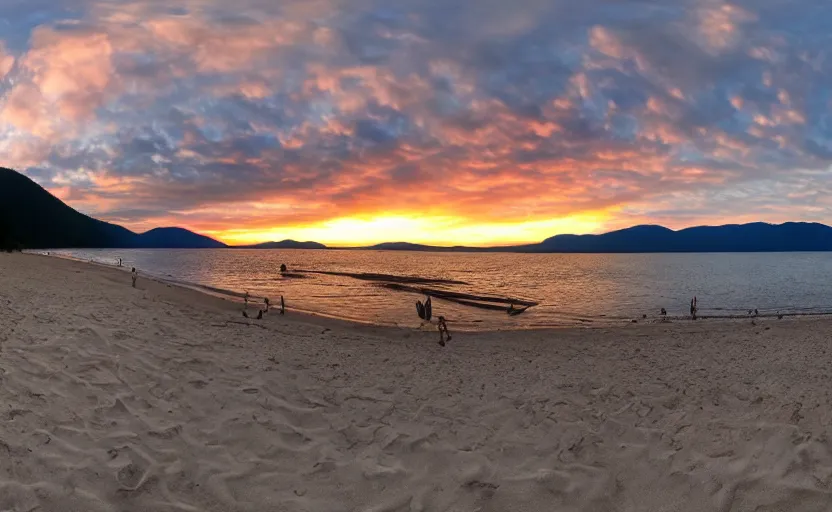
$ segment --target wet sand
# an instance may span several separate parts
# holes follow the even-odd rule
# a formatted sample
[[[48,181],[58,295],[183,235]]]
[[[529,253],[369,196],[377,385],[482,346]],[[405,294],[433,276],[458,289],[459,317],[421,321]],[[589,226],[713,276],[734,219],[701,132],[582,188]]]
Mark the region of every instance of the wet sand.
[[[34,255],[1,254],[0,271],[0,510],[29,511],[574,511],[663,511],[828,510],[832,499],[832,456],[829,372],[832,365],[829,317],[682,322],[602,328],[457,334],[445,349],[437,346],[438,332],[372,327],[296,314],[269,314],[261,321],[243,319],[240,304],[140,277],[136,290],[123,270]]]

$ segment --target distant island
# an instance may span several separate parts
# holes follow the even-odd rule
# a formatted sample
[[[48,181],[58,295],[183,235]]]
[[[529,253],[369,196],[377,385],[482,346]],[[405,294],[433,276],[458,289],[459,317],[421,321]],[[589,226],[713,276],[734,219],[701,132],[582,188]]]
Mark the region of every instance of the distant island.
[[[739,225],[707,226],[692,227],[675,231],[661,226],[643,225],[596,235],[557,235],[539,243],[499,247],[443,247],[401,242],[392,242],[348,249],[359,250],[456,252],[578,253],[631,253],[832,251],[832,227],[817,223],[789,222],[777,225],[759,222]],[[95,219],[74,210],[27,177],[13,170],[0,167],[0,249],[109,248],[217,249],[230,247],[224,243],[182,228],[170,227],[153,229],[145,233],[136,233],[120,226]],[[285,240],[237,247],[249,249],[329,249],[318,242]]]
[[[369,246],[349,248],[349,249],[364,250],[391,251],[412,251],[435,252],[480,252],[497,251],[503,249],[498,247],[492,247],[488,248],[478,247],[453,246],[451,247],[435,246],[403,242],[387,242]]]
[[[235,246],[236,248],[257,249],[327,249],[325,245],[315,242],[308,241],[306,242],[300,242],[292,240],[285,240],[277,242],[267,242],[258,244],[242,246]]]

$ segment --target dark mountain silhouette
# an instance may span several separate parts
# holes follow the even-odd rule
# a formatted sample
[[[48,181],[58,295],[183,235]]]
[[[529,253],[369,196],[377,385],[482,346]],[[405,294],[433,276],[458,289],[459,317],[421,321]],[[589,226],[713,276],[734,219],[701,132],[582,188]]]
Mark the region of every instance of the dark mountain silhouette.
[[[0,251],[9,251],[22,249],[22,245],[14,238],[7,223],[4,218],[0,217]]]
[[[98,220],[77,212],[24,175],[12,170],[0,167],[0,247],[40,249],[51,248],[154,248],[225,247],[222,243],[186,230],[177,228],[164,228],[139,235],[123,227]]]
[[[437,247],[425,245],[402,243],[378,244],[367,249],[454,252],[584,253],[656,253],[679,252],[776,252],[799,251],[832,251],[832,228],[823,224],[790,222],[782,224],[753,223],[741,225],[707,226],[693,227],[675,231],[661,226],[643,225],[597,235],[557,235],[537,244],[484,248],[454,247]]]
[[[832,228],[823,224],[790,222],[778,225],[763,223],[754,223],[739,225],[707,226],[693,227],[675,231],[659,226],[638,226],[599,235],[559,235],[545,240],[539,244],[527,246],[529,252],[608,253],[661,252],[773,252],[796,251],[832,251]]]
[[[832,251],[832,227],[817,223],[801,223],[790,222],[782,224],[752,223],[743,225],[701,226],[674,231],[661,226],[643,225],[597,235],[557,235],[536,244],[486,248],[464,247],[441,247],[401,242],[384,243],[359,249],[398,251],[485,252],[590,253],[721,252]],[[181,228],[158,228],[143,234],[137,234],[120,226],[94,219],[75,211],[28,178],[14,171],[0,167],[0,248],[223,248],[225,244]],[[327,249],[322,243],[285,240],[281,242],[270,242],[246,247],[273,249]]]
[[[394,251],[419,251],[442,252],[457,252],[461,251],[468,252],[478,252],[491,250],[487,248],[465,247],[460,246],[448,247],[434,246],[404,242],[387,242],[371,246],[354,248],[354,249],[367,250]]]
[[[218,241],[208,237],[194,233],[186,229],[174,227],[167,227],[165,228],[157,228],[136,236],[133,243],[135,248],[195,248],[199,249],[212,248],[223,248],[228,246]]]
[[[253,245],[243,246],[238,246],[239,248],[262,249],[327,249],[325,245],[315,242],[308,241],[306,242],[300,242],[293,240],[285,240],[278,242],[267,242]]]
[[[134,233],[122,227],[93,219],[72,209],[25,176],[9,169],[0,168],[0,220],[6,233],[0,237],[10,243],[27,248],[71,247],[123,247]]]

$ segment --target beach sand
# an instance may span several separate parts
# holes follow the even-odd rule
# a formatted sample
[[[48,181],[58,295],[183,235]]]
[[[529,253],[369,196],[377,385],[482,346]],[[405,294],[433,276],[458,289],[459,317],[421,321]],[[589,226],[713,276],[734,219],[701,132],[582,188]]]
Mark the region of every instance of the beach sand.
[[[615,328],[457,334],[445,349],[437,346],[438,333],[364,326],[294,314],[271,314],[261,321],[243,319],[238,304],[139,277],[138,289],[131,288],[129,272],[36,255],[2,254],[0,258],[0,511],[539,511],[815,511],[832,509],[831,379],[830,319],[819,318],[681,322]]]

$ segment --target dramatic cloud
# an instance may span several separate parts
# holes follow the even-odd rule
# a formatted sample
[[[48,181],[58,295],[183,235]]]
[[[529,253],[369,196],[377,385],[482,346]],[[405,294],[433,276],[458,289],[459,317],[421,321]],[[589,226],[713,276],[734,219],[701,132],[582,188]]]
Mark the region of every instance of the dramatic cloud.
[[[555,233],[595,231],[648,221],[674,226],[752,220],[829,220],[832,206],[832,68],[829,6],[821,0],[681,0],[675,1],[459,0],[181,0],[7,0],[0,3],[0,151],[9,159],[2,164],[20,169],[78,209],[138,229],[177,223],[234,242],[295,236],[339,243],[394,239],[448,243],[533,241]]]

